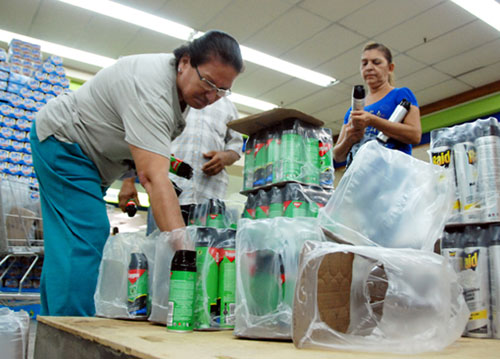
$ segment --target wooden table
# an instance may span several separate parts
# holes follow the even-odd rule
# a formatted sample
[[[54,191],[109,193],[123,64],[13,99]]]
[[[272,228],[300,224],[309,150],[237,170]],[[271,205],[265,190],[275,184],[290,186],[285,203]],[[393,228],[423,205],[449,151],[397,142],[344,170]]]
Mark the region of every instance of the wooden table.
[[[166,358],[189,359],[207,358],[224,359],[262,358],[285,359],[296,359],[312,358],[316,359],[355,358],[359,359],[378,358],[382,359],[399,358],[500,358],[500,340],[462,338],[441,352],[422,354],[415,356],[339,351],[330,351],[303,349],[296,349],[291,342],[249,340],[236,339],[230,331],[180,333],[167,332],[165,327],[145,322],[138,322],[98,318],[74,317],[38,317],[37,333],[35,349],[35,359],[63,358],[78,359],[101,358],[105,359],[118,358]]]

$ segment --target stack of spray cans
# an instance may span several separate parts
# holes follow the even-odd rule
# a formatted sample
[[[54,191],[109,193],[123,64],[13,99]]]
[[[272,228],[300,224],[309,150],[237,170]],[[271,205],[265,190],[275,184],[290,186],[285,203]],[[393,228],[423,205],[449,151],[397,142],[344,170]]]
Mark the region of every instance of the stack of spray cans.
[[[456,187],[453,211],[448,223],[483,223],[500,221],[500,127],[496,118],[480,119],[472,123],[468,123],[448,128],[443,128],[431,131],[430,162],[450,169],[449,173],[453,176]]]
[[[446,229],[441,240],[441,254],[449,259],[450,263],[459,275],[459,281],[464,289],[464,296],[471,313],[464,335],[472,337],[485,338],[495,338],[500,339],[500,224],[483,225],[453,226]]]
[[[203,226],[217,228],[236,228],[236,225],[238,217],[237,210],[229,206],[222,200],[218,199],[211,199],[199,204],[193,204],[189,210],[189,214],[188,225]]]
[[[288,119],[277,125],[265,129],[251,135],[246,143],[243,192],[269,185],[290,181],[332,188],[334,178],[333,155],[332,157],[333,145],[331,129],[317,127],[297,119]]]
[[[261,189],[254,194],[250,193],[247,200],[242,216],[243,218],[254,219],[260,219],[280,217],[287,217],[291,218],[302,217],[317,217],[319,209],[325,206],[333,191],[316,186],[308,186],[297,183],[288,183],[283,187],[273,186],[267,190]]]

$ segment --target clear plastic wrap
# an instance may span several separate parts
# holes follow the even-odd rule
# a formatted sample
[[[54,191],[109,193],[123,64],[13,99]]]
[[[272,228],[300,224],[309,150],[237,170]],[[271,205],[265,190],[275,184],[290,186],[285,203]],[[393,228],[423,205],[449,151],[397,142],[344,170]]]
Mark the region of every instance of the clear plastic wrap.
[[[431,132],[430,157],[432,163],[448,168],[449,174],[454,180],[455,195],[452,215],[447,223],[482,223],[500,220],[500,127],[496,118],[492,117],[487,119],[479,119],[471,123],[466,123],[448,128],[435,129]]]
[[[333,188],[334,173],[333,160],[333,141],[330,129],[314,126],[298,119],[286,119],[282,123],[264,129],[250,136],[245,146],[245,161],[243,190],[246,191],[267,186],[273,184],[290,181],[319,186]]]
[[[236,290],[236,320],[234,334],[239,337],[256,338],[291,339],[292,305],[298,269],[298,260],[301,247],[306,240],[324,240],[324,236],[314,219],[306,218],[292,218],[279,217],[255,221],[244,219],[239,220],[236,242],[236,263],[237,267]]]
[[[441,234],[452,205],[453,189],[450,178],[442,168],[416,159],[401,152],[388,149],[374,141],[370,141],[361,147],[351,165],[344,175],[331,198],[325,207],[319,214],[319,222],[322,227],[349,243],[357,245],[379,245],[385,247],[401,248],[406,247],[418,249],[433,250],[435,242]]]
[[[28,359],[29,329],[30,319],[28,313],[23,310],[16,312],[8,308],[4,307],[0,309],[0,347],[1,353],[0,355],[2,359]]]
[[[191,205],[189,211],[188,226],[194,225],[197,226],[203,226],[217,228],[235,228],[243,205],[241,202],[229,201],[225,201],[218,199],[210,199],[200,203]]]
[[[469,314],[456,273],[445,258],[436,254],[419,250],[341,245],[333,243],[305,242],[302,252],[293,309],[293,341],[297,348],[317,348],[347,350],[391,352],[409,354],[441,350],[459,338],[464,330]]]
[[[155,248],[155,240],[154,235],[146,238],[144,233],[138,232],[132,233],[122,233],[109,237],[105,245],[99,271],[98,281],[94,298],[96,310],[96,316],[111,318],[137,319],[135,316],[130,314],[127,307],[128,297],[127,285],[128,277],[128,268],[132,252],[138,248],[147,257],[149,277],[148,275],[148,288],[152,288],[152,281],[154,270]]]

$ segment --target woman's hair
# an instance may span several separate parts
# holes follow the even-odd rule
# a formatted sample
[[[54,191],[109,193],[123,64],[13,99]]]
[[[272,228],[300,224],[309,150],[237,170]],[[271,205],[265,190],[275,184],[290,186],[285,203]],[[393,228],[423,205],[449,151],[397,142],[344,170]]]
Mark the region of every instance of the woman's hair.
[[[392,54],[390,50],[384,45],[380,43],[371,42],[371,43],[366,44],[363,49],[363,52],[370,50],[377,50],[381,52],[386,60],[387,60],[388,64],[392,64]],[[394,75],[393,73],[389,73],[389,77],[388,81],[390,85],[395,86]]]
[[[239,73],[241,73],[243,69],[243,62],[239,45],[237,41],[231,36],[224,32],[216,30],[211,30],[200,37],[174,50],[174,54],[176,59],[176,67],[177,67],[183,55],[188,55],[190,58],[190,64],[194,67],[201,65],[210,61],[215,58],[226,64],[231,66]]]

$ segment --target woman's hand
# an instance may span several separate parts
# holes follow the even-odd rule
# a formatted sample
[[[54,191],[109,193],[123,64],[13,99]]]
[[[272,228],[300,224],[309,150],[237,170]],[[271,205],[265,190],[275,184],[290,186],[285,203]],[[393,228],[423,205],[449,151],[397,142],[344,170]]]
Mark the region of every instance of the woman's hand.
[[[353,123],[352,118],[346,126],[345,135],[346,140],[352,145],[360,141],[363,137],[365,132],[365,128],[364,127],[358,128],[355,127]]]
[[[350,116],[351,118],[350,122],[352,123],[352,127],[356,129],[363,130],[367,127],[371,125],[371,113],[364,111],[352,111]]]

